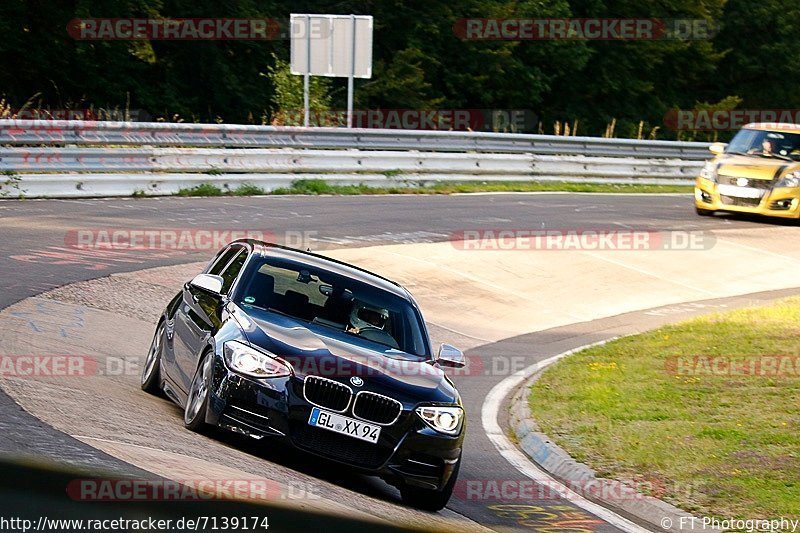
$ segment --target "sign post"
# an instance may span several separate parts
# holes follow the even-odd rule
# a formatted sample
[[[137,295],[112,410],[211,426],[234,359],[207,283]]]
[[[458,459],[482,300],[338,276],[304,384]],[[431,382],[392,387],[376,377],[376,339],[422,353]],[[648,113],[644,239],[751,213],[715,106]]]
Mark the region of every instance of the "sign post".
[[[325,15],[291,14],[291,74],[304,75],[304,126],[310,126],[310,76],[348,77],[347,109],[347,127],[353,127],[354,78],[372,78],[372,51],[373,17],[358,15]]]

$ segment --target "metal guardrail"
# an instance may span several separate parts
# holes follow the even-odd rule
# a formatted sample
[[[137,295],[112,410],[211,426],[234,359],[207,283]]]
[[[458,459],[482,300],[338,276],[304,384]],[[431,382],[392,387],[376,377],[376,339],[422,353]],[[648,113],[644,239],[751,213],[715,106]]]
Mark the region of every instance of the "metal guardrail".
[[[700,166],[698,162],[679,160],[521,154],[502,154],[395,151],[259,149],[94,148],[0,148],[0,172],[36,173],[69,172],[91,173],[96,172],[175,172],[221,174],[286,172],[301,175],[307,173],[336,173],[340,174],[381,173],[412,175],[449,173],[478,176],[492,174],[518,175],[530,177],[552,175],[599,177],[615,175],[637,178],[655,177],[683,179],[693,178]]]
[[[515,153],[660,158],[676,158],[698,161],[708,159],[707,143],[520,134],[473,132],[286,127],[210,124],[103,122],[97,121],[56,121],[10,120],[0,120],[0,145],[99,145],[257,148],[286,147],[323,149],[406,150],[493,153]]]
[[[0,171],[9,177],[4,181],[0,175],[0,196],[54,197],[117,196],[142,192],[148,194],[169,194],[204,183],[213,183],[225,189],[248,183],[268,190],[289,185],[296,178],[316,178],[339,184],[367,183],[377,185],[397,185],[443,181],[507,181],[546,180],[617,183],[690,183],[710,154],[705,143],[695,143],[508,134],[320,128],[282,128],[259,126],[59,121],[24,121],[0,120]]]

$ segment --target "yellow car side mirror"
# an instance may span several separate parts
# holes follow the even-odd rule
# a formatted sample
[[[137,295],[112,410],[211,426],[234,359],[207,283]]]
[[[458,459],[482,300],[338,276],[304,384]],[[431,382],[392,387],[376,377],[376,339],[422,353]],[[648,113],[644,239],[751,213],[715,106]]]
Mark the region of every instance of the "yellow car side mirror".
[[[709,151],[715,155],[718,155],[723,154],[727,145],[726,143],[718,142],[713,142],[709,147]]]

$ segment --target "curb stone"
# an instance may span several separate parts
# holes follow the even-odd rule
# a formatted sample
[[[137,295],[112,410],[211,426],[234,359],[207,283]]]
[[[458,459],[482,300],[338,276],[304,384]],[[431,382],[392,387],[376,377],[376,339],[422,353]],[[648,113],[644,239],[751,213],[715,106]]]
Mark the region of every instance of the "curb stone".
[[[585,464],[578,462],[540,430],[539,426],[532,417],[527,400],[527,392],[545,369],[541,369],[527,380],[512,394],[509,409],[509,423],[523,452],[539,467],[575,492],[579,493],[586,498],[622,514],[635,518],[654,531],[686,532],[697,529],[710,532],[718,532],[722,530],[703,527],[700,519],[687,512],[654,497],[635,492],[634,488],[620,481],[597,477],[595,471]],[[611,498],[608,495],[624,495],[631,494],[630,498],[621,497]],[[680,527],[682,518],[685,526]]]

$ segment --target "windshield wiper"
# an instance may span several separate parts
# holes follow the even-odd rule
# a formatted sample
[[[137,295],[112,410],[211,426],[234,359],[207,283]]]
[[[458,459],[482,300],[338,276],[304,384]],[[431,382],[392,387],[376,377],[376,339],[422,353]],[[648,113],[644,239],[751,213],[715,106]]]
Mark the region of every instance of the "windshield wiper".
[[[297,320],[304,322],[310,322],[300,317],[295,316],[284,311],[279,310],[271,307],[267,307],[266,310],[272,312]]]
[[[767,154],[763,153],[762,154],[758,154],[764,157],[773,157],[788,161],[792,161],[794,160],[789,157],[781,154],[771,153]]]
[[[769,157],[773,157],[789,161],[795,161],[791,157],[780,154],[774,153],[752,152],[730,151],[726,151],[724,155],[733,155],[752,156]]]

